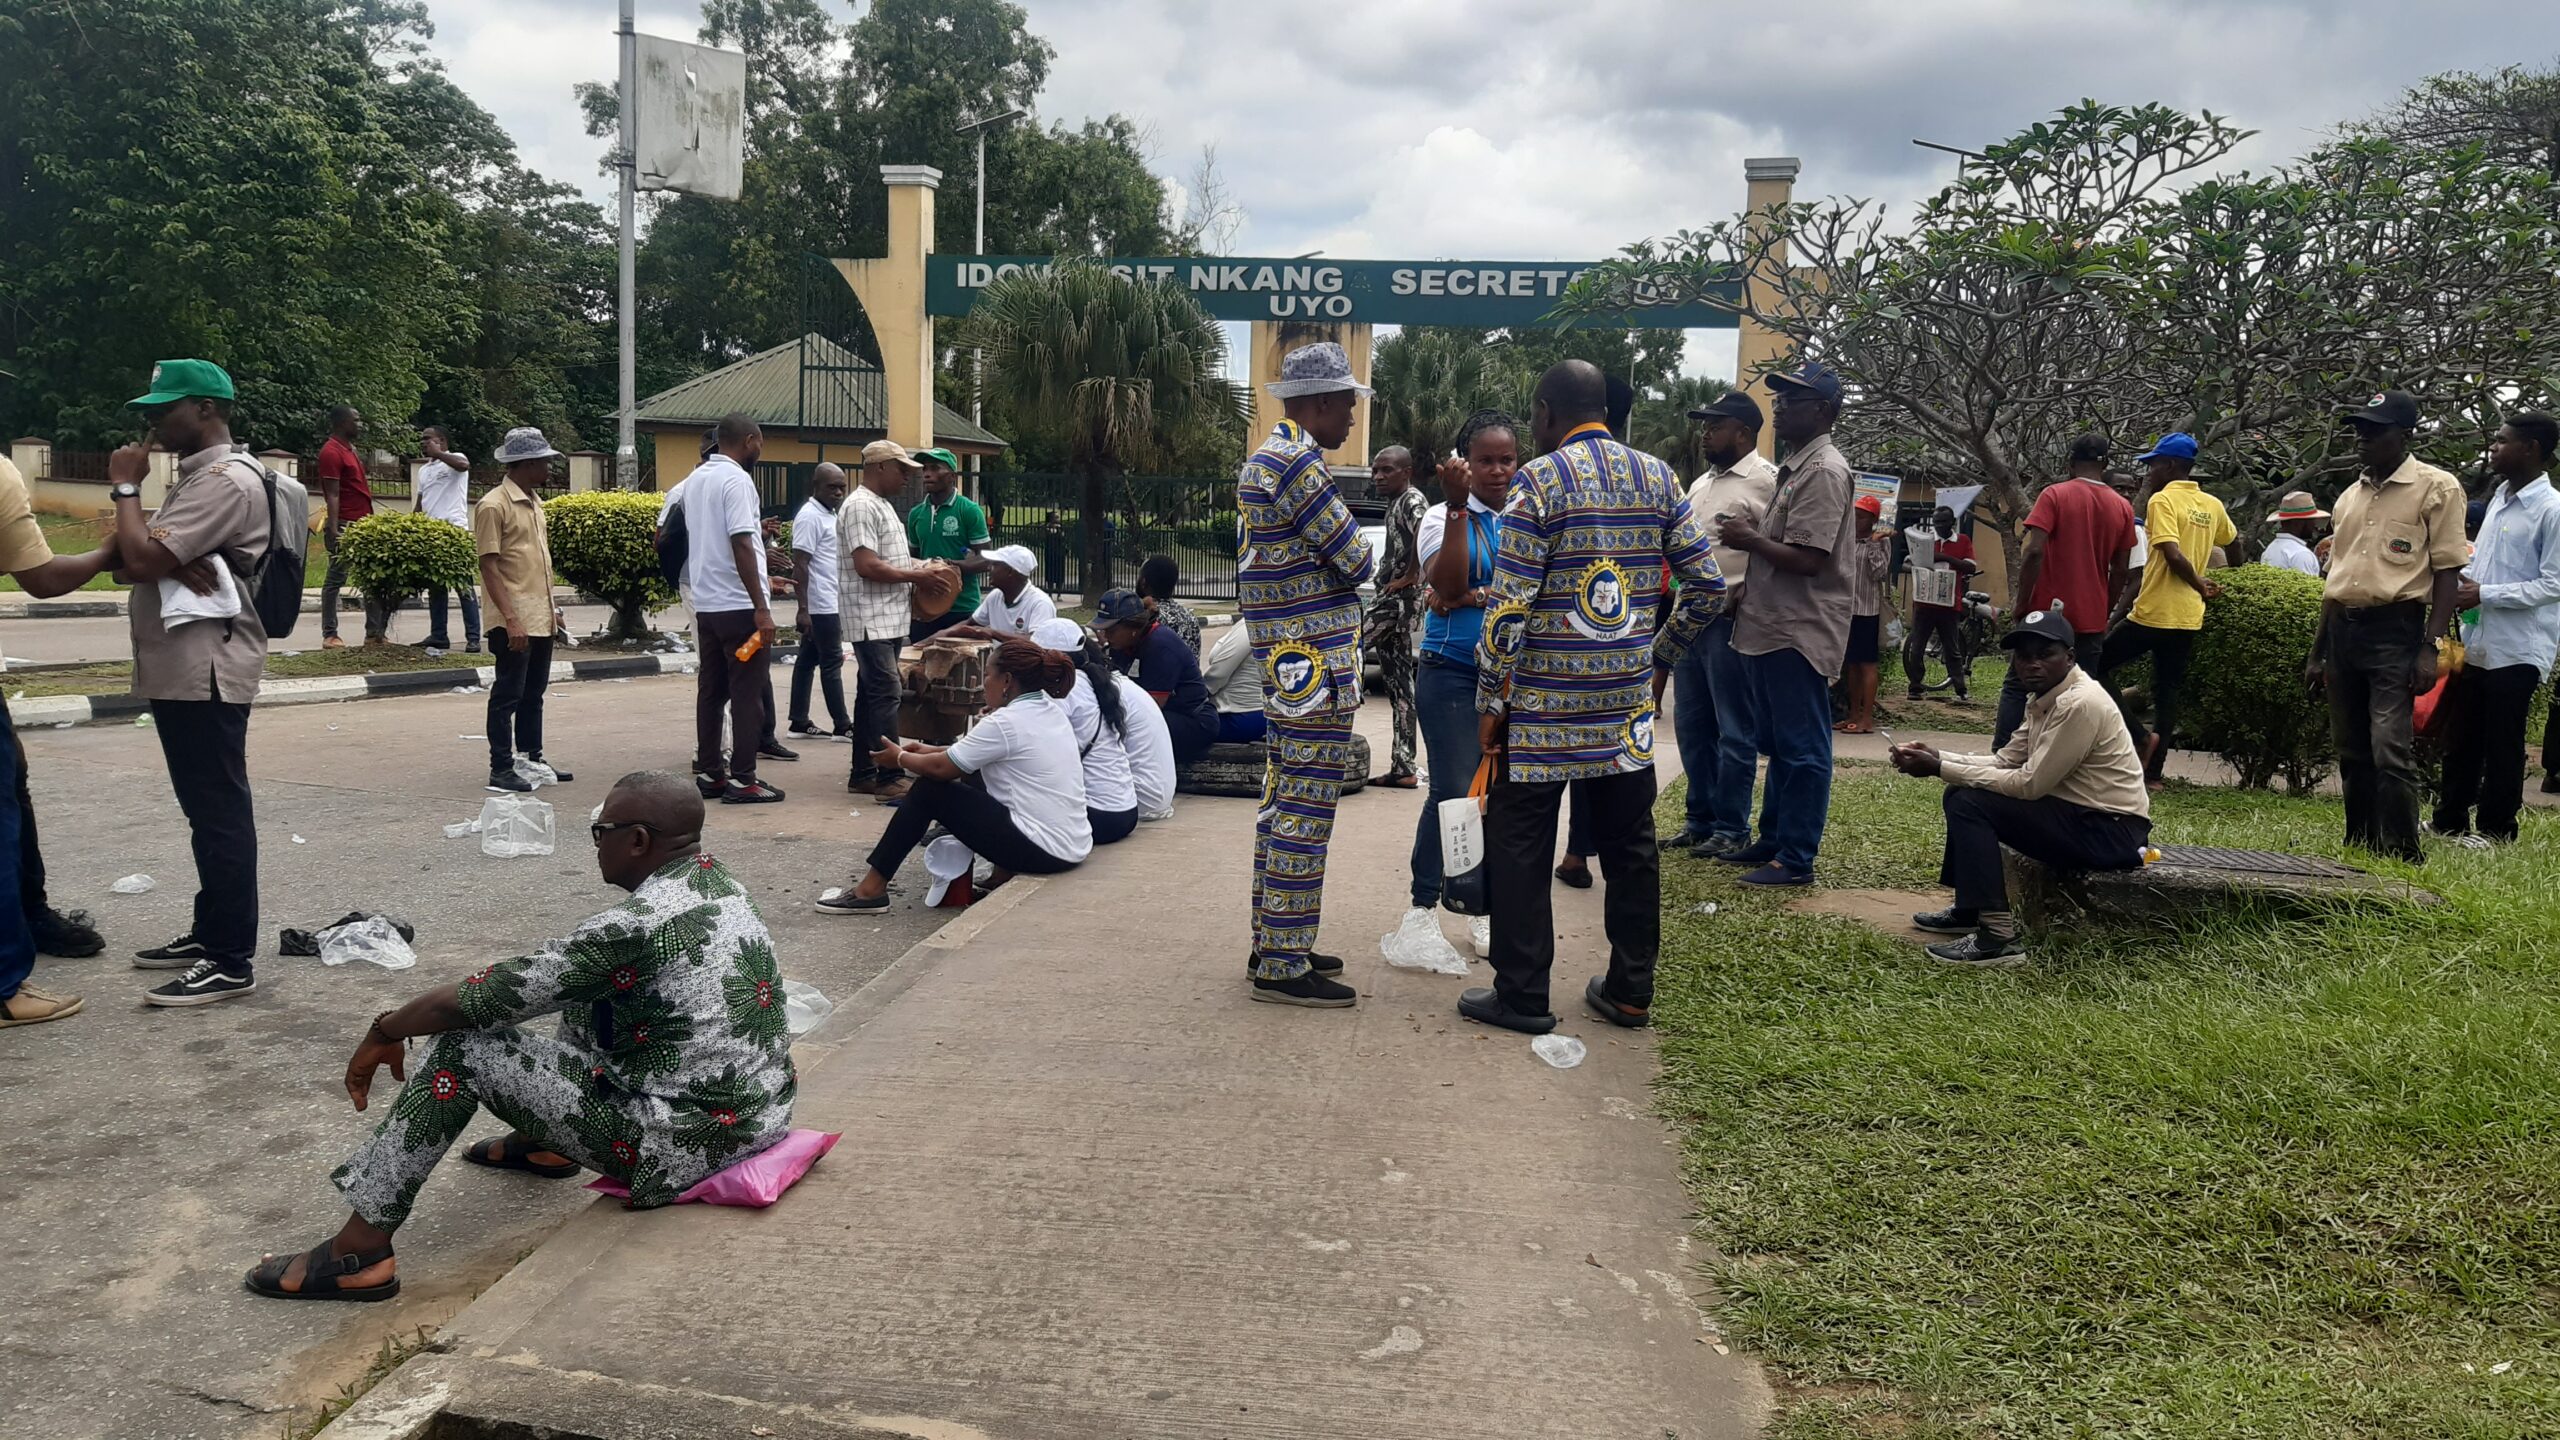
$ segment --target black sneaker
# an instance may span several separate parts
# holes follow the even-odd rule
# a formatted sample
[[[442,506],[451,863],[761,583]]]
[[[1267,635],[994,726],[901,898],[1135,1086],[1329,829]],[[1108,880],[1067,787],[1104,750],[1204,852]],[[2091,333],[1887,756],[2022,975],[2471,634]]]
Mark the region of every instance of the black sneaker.
[[[786,797],[781,789],[761,780],[742,782],[732,779],[726,785],[721,795],[721,803],[731,805],[778,803]]]
[[[807,740],[819,740],[829,738],[829,732],[822,732],[810,722],[803,720],[794,720],[787,727],[787,733],[796,738]]]
[[[727,782],[725,778],[713,776],[705,772],[695,772],[693,778],[699,796],[705,800],[719,800],[724,796]]]
[[[536,763],[543,764],[551,768],[556,781],[560,783],[567,783],[574,779],[574,773],[551,764],[537,753],[527,757]]]
[[[800,758],[798,753],[784,746],[777,741],[761,743],[757,751],[760,758],[786,762],[796,761]]]
[[[1971,968],[1996,969],[2014,968],[2024,965],[2028,960],[2027,950],[2018,938],[1993,936],[1988,930],[1977,930],[1961,939],[1925,947],[1933,959],[1945,964]]]
[[[179,978],[146,992],[145,999],[151,1005],[165,1007],[185,1007],[205,1005],[252,992],[257,988],[253,973],[232,973],[213,960],[202,960],[191,967]]]
[[[1764,842],[1722,851],[1711,857],[1724,863],[1745,867],[1756,867],[1774,862],[1778,853],[1775,845]]]
[[[465,653],[472,654],[479,654],[483,652],[483,643],[478,640],[471,640],[467,642]]]
[[[492,769],[485,788],[491,791],[500,791],[528,793],[534,789],[533,785],[511,767],[504,769]]]
[[[1310,951],[1305,958],[1309,961],[1311,969],[1316,973],[1330,976],[1340,974],[1345,966],[1341,957]],[[1250,976],[1256,968],[1256,958],[1249,950],[1247,958],[1247,969]]]
[[[1943,911],[1914,914],[1911,918],[1913,928],[1930,933],[1949,935],[1970,935],[1978,926],[1975,912],[1951,907]]]
[[[209,953],[204,945],[189,933],[181,936],[165,945],[137,952],[134,961],[135,968],[164,970],[187,969],[206,959]]]
[[[58,958],[84,958],[97,955],[105,949],[103,938],[90,922],[90,915],[85,911],[59,912],[48,906],[37,911],[31,918],[31,928],[36,950],[42,954]]]
[[[1287,980],[1253,980],[1253,1001],[1313,1008],[1349,1008],[1356,1004],[1357,993],[1353,988],[1311,970],[1306,974]]]

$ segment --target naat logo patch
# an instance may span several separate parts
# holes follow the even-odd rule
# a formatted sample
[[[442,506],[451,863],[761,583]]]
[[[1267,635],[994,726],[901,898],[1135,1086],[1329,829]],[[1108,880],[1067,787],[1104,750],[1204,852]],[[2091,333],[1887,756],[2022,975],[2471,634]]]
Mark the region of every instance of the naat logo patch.
[[[164,366],[154,363],[149,382],[149,388],[156,390],[162,382]]]
[[[1304,705],[1317,697],[1325,678],[1325,664],[1321,652],[1303,641],[1287,641],[1271,650],[1268,662],[1272,691],[1284,709]]]
[[[1588,638],[1603,640],[1622,638],[1631,630],[1633,616],[1624,571],[1612,561],[1599,560],[1587,567],[1577,583],[1571,619],[1575,629]]]
[[[1484,621],[1484,642],[1496,654],[1516,654],[1524,642],[1529,617],[1526,604],[1511,600],[1489,610]]]
[[[1654,753],[1657,713],[1648,702],[1646,707],[1633,714],[1621,728],[1620,739],[1630,759],[1639,764],[1650,764]]]

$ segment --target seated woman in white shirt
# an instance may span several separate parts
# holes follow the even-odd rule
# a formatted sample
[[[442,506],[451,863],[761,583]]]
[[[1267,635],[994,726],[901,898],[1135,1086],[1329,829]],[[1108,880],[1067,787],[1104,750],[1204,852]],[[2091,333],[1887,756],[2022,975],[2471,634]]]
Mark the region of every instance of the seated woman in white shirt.
[[[1261,666],[1253,660],[1247,627],[1241,622],[1229,626],[1211,647],[1203,666],[1203,679],[1212,693],[1218,716],[1217,743],[1251,743],[1263,740],[1267,732]]]
[[[1031,581],[1037,561],[1028,547],[1009,545],[986,551],[988,588],[969,622],[948,628],[948,634],[977,639],[1029,638],[1038,624],[1058,617],[1054,600]]]
[[[1071,730],[1081,752],[1088,818],[1095,845],[1113,844],[1134,832],[1141,817],[1127,742],[1129,738],[1128,707],[1108,663],[1098,658],[1081,625],[1071,619],[1055,618],[1040,623],[1032,638],[1034,644],[1068,659],[1078,672],[1067,702]]]
[[[888,881],[937,822],[995,868],[982,894],[1019,873],[1061,873],[1086,859],[1093,845],[1083,768],[1066,703],[1079,673],[1066,657],[1018,637],[1002,641],[987,658],[984,686],[987,713],[949,748],[910,742],[885,746],[872,758],[884,771],[901,770],[916,778],[870,855],[866,872],[850,887],[828,892],[815,906],[823,914],[860,914],[886,910]],[[984,789],[962,783],[974,773]]]

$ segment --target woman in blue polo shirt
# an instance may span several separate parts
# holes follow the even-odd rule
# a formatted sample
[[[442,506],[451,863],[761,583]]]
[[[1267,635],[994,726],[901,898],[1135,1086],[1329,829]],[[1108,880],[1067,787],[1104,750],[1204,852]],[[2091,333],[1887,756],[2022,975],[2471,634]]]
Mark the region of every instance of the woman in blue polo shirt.
[[[1428,591],[1415,694],[1418,726],[1425,749],[1429,784],[1411,854],[1412,906],[1428,920],[1441,899],[1442,869],[1437,804],[1466,793],[1481,759],[1475,654],[1483,622],[1484,595],[1494,577],[1499,513],[1521,456],[1515,421],[1499,410],[1486,410],[1471,416],[1459,432],[1457,460],[1443,461],[1438,474],[1450,500],[1426,510],[1417,533],[1417,553]]]

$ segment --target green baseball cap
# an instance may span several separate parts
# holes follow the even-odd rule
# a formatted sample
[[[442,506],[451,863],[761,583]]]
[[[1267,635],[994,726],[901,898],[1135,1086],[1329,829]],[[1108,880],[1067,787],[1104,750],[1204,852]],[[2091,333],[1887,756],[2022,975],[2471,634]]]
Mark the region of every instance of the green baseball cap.
[[[209,361],[194,359],[172,359],[156,362],[151,375],[149,392],[128,402],[128,408],[142,408],[167,404],[190,398],[205,398],[231,401],[236,397],[231,379],[221,367]]]
[[[956,471],[962,468],[959,461],[952,451],[937,447],[914,452],[919,460],[934,461],[949,469]]]

